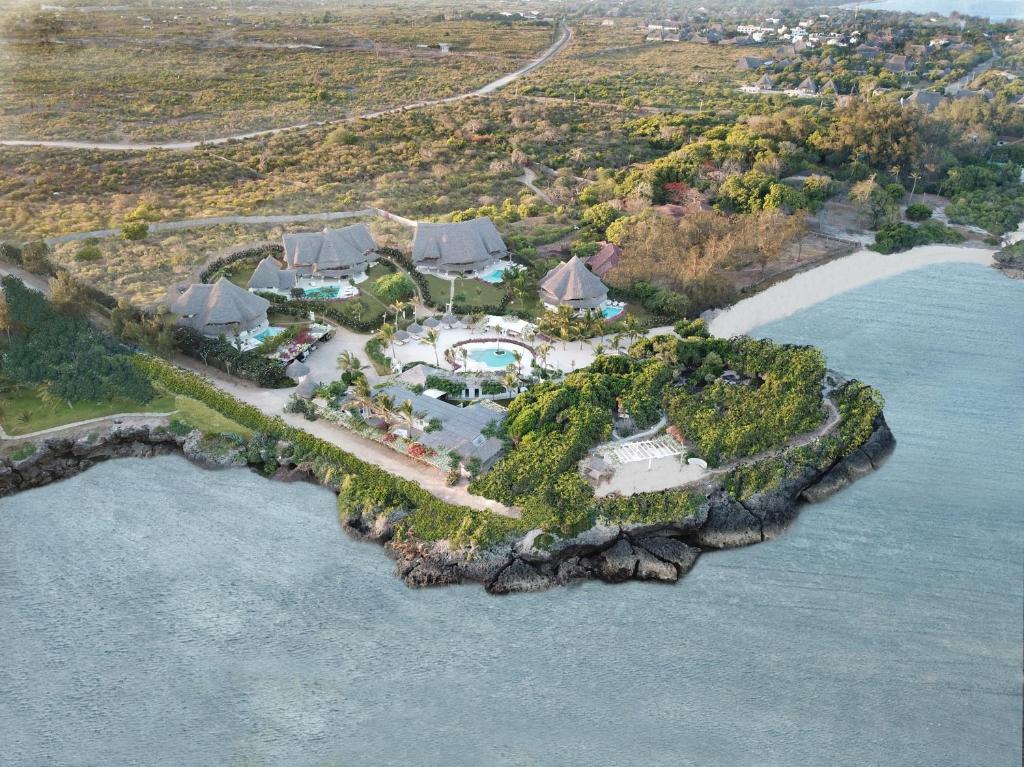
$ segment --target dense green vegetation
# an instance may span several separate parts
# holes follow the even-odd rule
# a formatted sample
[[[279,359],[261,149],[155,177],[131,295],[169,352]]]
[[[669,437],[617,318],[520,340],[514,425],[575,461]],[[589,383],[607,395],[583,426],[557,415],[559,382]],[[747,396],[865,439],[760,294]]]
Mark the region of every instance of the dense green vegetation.
[[[4,295],[4,323],[7,331],[2,366],[3,374],[14,381],[27,385],[44,385],[55,400],[72,403],[84,401],[99,402],[122,399],[144,404],[153,399],[155,392],[147,379],[139,374],[131,363],[131,355],[81,317],[59,311],[39,293],[26,287],[20,280],[8,276],[0,280]],[[81,305],[67,306],[67,311],[81,311]]]
[[[689,386],[673,391],[667,399],[669,418],[696,447],[698,454],[713,465],[783,446],[788,439],[818,427],[823,420],[822,389],[826,362],[820,351],[811,347],[796,347],[776,344],[770,341],[742,338],[725,343],[712,339],[692,339],[687,353],[693,361],[702,360],[691,376]],[[747,378],[748,383],[736,384],[718,378],[723,365]]]

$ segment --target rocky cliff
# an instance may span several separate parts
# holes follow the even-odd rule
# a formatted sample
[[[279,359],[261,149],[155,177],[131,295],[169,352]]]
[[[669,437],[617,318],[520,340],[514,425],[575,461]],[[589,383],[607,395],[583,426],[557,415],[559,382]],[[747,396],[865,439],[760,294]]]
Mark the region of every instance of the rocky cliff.
[[[413,587],[477,582],[494,594],[537,591],[586,579],[597,579],[612,583],[630,580],[676,581],[691,569],[702,551],[755,544],[778,536],[795,518],[802,503],[823,500],[879,466],[892,451],[896,442],[882,415],[878,415],[870,438],[851,454],[830,465],[809,467],[797,476],[783,481],[776,489],[739,501],[719,486],[708,486],[708,500],[694,515],[673,522],[650,525],[595,526],[573,538],[548,541],[536,530],[518,539],[479,551],[452,549],[447,542],[398,541],[395,537],[397,523],[404,517],[402,513],[368,519],[358,515],[343,519],[343,526],[356,537],[381,543],[396,562],[396,574]]]

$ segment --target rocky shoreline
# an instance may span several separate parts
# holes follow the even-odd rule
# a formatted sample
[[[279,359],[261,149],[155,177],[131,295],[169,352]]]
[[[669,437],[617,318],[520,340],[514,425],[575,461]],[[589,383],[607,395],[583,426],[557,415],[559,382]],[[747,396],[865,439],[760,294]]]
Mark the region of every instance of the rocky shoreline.
[[[450,549],[445,541],[430,543],[396,540],[394,527],[404,514],[398,513],[389,518],[347,517],[342,525],[357,537],[383,544],[387,552],[396,559],[396,574],[412,587],[479,582],[492,594],[538,591],[587,579],[595,579],[613,583],[635,580],[675,581],[690,571],[703,551],[745,546],[774,538],[783,532],[796,517],[803,503],[821,501],[879,467],[895,448],[895,439],[882,414],[876,418],[870,438],[851,454],[828,466],[809,467],[797,476],[783,481],[777,489],[739,501],[719,486],[708,486],[708,500],[694,515],[667,524],[596,526],[571,539],[558,539],[545,548],[533,545],[540,531],[533,531],[522,538],[477,552]]]
[[[692,569],[702,551],[749,545],[777,537],[795,518],[803,502],[819,502],[880,466],[895,446],[895,439],[881,414],[877,417],[871,437],[850,455],[829,466],[811,466],[773,490],[739,501],[719,486],[707,486],[708,499],[695,514],[674,522],[643,525],[595,526],[570,539],[558,539],[546,546],[538,546],[539,530],[480,551],[450,548],[446,541],[399,540],[396,527],[406,513],[400,511],[387,516],[350,516],[342,519],[342,527],[356,538],[380,544],[395,561],[395,572],[411,588],[477,582],[493,594],[538,591],[591,578],[613,583],[631,580],[676,581]],[[162,426],[118,425],[77,438],[54,437],[37,444],[36,452],[22,459],[0,459],[0,497],[71,477],[104,460],[130,457],[141,458],[177,453],[206,469],[249,466],[276,481],[318,481],[309,466],[283,462],[270,473],[266,465],[248,460],[244,448],[211,451],[197,430],[182,436]]]

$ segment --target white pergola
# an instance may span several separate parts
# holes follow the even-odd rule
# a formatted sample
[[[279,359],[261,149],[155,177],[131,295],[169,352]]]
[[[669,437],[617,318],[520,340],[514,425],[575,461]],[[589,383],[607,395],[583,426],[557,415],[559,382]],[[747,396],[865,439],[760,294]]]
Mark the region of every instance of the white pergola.
[[[685,454],[685,449],[682,445],[669,435],[663,435],[653,439],[608,446],[602,450],[607,460],[616,464],[625,464],[639,461],[647,460],[650,468],[654,459],[663,458]]]

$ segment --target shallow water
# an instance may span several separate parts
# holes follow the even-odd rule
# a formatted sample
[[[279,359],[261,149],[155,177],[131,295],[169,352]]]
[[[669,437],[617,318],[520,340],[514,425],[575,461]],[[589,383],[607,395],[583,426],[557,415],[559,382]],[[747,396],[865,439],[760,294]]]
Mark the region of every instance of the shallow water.
[[[350,540],[339,531],[330,494],[310,486],[273,484],[245,471],[205,473],[176,458],[112,462],[62,483],[0,502],[0,648],[0,740],[4,764],[453,765],[999,765],[1020,763],[1022,583],[1024,576],[1022,449],[1024,286],[978,266],[946,265],[913,272],[848,293],[762,330],[778,340],[815,342],[826,348],[832,365],[880,386],[899,446],[885,468],[823,504],[808,507],[788,534],[769,544],[706,556],[680,585],[596,585],[497,599],[472,586],[413,592],[396,580],[379,548]]]

